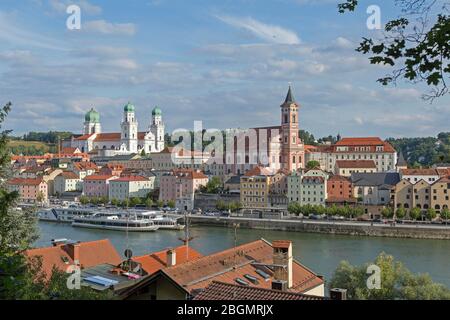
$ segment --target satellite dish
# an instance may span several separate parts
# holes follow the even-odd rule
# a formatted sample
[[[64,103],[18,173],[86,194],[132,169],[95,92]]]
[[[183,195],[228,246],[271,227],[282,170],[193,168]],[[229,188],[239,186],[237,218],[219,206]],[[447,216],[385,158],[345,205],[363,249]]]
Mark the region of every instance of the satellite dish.
[[[129,259],[131,259],[133,255],[133,253],[131,249],[126,249],[124,252],[125,257]]]

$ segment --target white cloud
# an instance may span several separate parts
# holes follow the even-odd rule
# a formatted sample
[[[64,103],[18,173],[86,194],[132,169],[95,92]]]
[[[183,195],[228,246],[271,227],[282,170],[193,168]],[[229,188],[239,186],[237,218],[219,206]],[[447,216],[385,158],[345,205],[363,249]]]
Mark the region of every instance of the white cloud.
[[[61,14],[65,14],[68,6],[74,4],[79,6],[81,10],[82,14],[94,15],[98,15],[102,13],[102,8],[99,6],[91,4],[89,1],[85,0],[79,0],[75,1],[71,0],[49,0],[48,3],[51,9],[56,12]]]
[[[131,36],[136,33],[136,26],[131,23],[114,23],[108,22],[104,20],[92,20],[94,21],[89,21],[82,24],[82,30],[90,32],[105,34],[112,35],[122,35]]]
[[[38,33],[29,31],[23,28],[16,23],[12,16],[0,11],[0,40],[3,40],[15,45],[25,46],[28,47],[30,46],[53,50],[60,50],[62,51],[67,50],[58,42],[51,38],[42,35]]]
[[[276,25],[265,24],[250,17],[240,17],[222,16],[216,15],[215,17],[225,23],[236,28],[243,29],[261,39],[268,42],[282,44],[299,44],[300,40],[295,32]]]

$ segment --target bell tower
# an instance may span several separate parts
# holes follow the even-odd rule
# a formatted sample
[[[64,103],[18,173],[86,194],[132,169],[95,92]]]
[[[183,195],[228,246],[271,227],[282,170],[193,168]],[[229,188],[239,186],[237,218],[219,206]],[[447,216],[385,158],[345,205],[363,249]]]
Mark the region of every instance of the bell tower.
[[[295,100],[291,86],[289,86],[288,92],[284,102],[281,106],[281,168],[289,170],[291,172],[305,167],[304,164],[304,146],[299,135],[299,118],[298,116],[300,107]]]
[[[127,151],[133,153],[138,153],[138,123],[135,117],[135,107],[129,102],[124,108],[124,116],[123,121],[121,125],[121,144],[126,146]]]

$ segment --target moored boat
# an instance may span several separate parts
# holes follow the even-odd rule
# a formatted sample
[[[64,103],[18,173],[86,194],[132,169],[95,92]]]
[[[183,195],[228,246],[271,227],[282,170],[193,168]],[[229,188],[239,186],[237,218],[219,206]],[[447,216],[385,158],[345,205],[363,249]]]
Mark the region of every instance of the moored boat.
[[[119,231],[140,232],[149,232],[158,230],[159,228],[152,220],[148,219],[138,219],[129,215],[125,217],[115,214],[99,213],[95,213],[94,215],[87,217],[75,218],[72,224],[73,227],[77,227],[98,229]]]

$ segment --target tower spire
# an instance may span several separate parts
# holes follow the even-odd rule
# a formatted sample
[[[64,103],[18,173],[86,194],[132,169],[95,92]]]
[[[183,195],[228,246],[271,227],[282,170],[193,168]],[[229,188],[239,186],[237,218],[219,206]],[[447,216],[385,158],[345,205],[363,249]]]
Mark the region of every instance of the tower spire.
[[[292,92],[292,88],[290,84],[289,87],[287,95],[285,101],[285,103],[294,103],[295,101],[295,100],[294,96]]]

